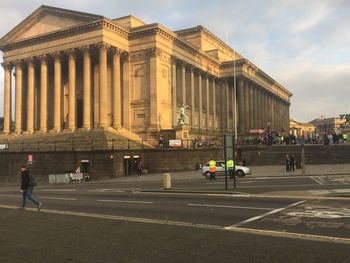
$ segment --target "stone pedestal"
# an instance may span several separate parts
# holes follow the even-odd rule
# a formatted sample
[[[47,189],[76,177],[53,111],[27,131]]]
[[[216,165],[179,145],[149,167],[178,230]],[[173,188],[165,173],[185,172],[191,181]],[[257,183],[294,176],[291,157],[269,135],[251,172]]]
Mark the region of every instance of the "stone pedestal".
[[[185,126],[177,127],[176,130],[176,139],[187,140],[189,139],[189,129],[187,125],[183,125]]]

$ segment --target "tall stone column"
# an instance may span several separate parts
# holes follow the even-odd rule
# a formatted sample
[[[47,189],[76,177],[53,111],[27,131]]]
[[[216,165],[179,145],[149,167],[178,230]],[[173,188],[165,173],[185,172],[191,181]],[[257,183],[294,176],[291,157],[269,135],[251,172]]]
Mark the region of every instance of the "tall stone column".
[[[194,119],[195,113],[194,115],[195,109],[194,87],[194,69],[191,65],[190,70],[190,74],[191,96],[191,126],[193,129],[195,123]]]
[[[213,123],[212,130],[215,131],[216,127],[216,85],[215,78],[213,78],[213,84],[212,82],[213,92]]]
[[[262,101],[261,99],[262,103],[261,113],[262,119],[262,127],[263,129],[266,128],[266,98],[265,94],[266,96],[265,90],[263,90],[261,96],[262,94]]]
[[[59,53],[55,53],[57,54],[54,54],[54,130],[57,132],[61,131],[62,127],[62,87],[61,83],[62,79],[61,64],[61,58]]]
[[[16,73],[15,82],[15,88],[16,92],[15,97],[15,132],[17,133],[21,133],[22,131],[22,122],[23,124],[22,115],[22,104],[23,84],[23,79],[22,62],[17,62],[15,68],[15,75]]]
[[[100,81],[99,79],[100,89],[100,127],[107,127],[108,125],[108,94],[107,90],[108,86],[107,85],[107,45],[103,44],[102,43],[99,47],[99,69]]]
[[[226,106],[225,107],[225,121],[226,129],[227,133],[230,129],[228,128],[230,127],[229,122],[230,124],[229,118],[230,120],[229,111],[230,108],[229,103],[230,102],[229,95],[229,87],[228,80],[225,80],[224,82],[224,86],[225,102]]]
[[[176,57],[172,57],[171,62],[173,63],[171,64],[172,70],[172,123],[174,128],[177,127],[177,94],[176,90],[177,84],[177,73],[176,75],[177,69],[177,59]]]
[[[210,99],[209,88],[209,77],[207,74],[205,77],[206,99],[206,130],[209,130],[209,119],[210,113],[209,115],[210,111],[210,104],[209,97]]]
[[[116,129],[120,129],[121,127],[121,88],[120,81],[121,83],[120,67],[120,63],[121,63],[120,59],[120,55],[121,53],[119,49],[114,49],[113,52],[113,128]]]
[[[47,65],[48,61],[47,60],[47,56],[43,56],[40,58],[41,62],[41,70],[40,91],[40,131],[44,133],[45,132],[47,132],[47,109],[48,111],[47,103],[47,99],[48,79],[48,74]]]
[[[249,111],[250,104],[249,97],[249,83],[246,79],[244,82],[244,114],[245,128],[244,132],[247,132],[250,128],[250,123],[249,118],[250,120]]]
[[[239,130],[241,133],[245,131],[245,122],[244,107],[245,109],[244,102],[244,83],[243,79],[240,78],[238,81],[238,91],[237,89],[238,95],[238,116]]]
[[[11,73],[13,65],[9,63],[3,63],[4,71],[5,71],[4,78],[4,127],[3,132],[6,134],[10,133],[11,129],[10,125],[11,125],[11,77]]]
[[[198,80],[199,96],[199,123],[198,121],[199,130],[203,128],[202,125],[202,109],[203,105],[202,90],[202,76],[200,71],[199,70],[198,76]]]
[[[254,98],[253,85],[251,81],[248,86],[249,88],[249,123],[250,129],[253,129],[254,127]]]
[[[90,48],[91,47],[87,46],[83,48],[83,101],[83,128],[89,130],[91,129],[91,111],[92,113],[91,106],[91,63]]]
[[[264,128],[263,124],[262,115],[263,110],[262,101],[262,90],[260,86],[258,86],[258,102],[259,118],[259,128],[262,129]]]
[[[181,79],[182,95],[182,104],[185,105],[187,104],[186,99],[186,66],[184,62],[182,63],[181,64]]]
[[[237,112],[238,108],[237,97],[237,87],[236,78],[233,78],[233,90],[232,99],[232,103],[233,125],[233,132],[235,136],[236,139],[238,135],[238,129],[237,124],[238,126],[237,119]]]
[[[161,111],[161,99],[160,95],[161,81],[160,83],[161,75],[160,77],[161,72],[159,69],[161,65],[160,57],[162,56],[162,50],[158,48],[152,48],[150,51],[150,72],[152,72],[150,79],[150,125],[149,130],[152,132],[156,132],[160,130],[160,121],[162,112]]]
[[[254,128],[258,129],[260,127],[259,122],[259,117],[258,100],[258,89],[256,85],[254,84],[253,83],[254,93]]]
[[[268,97],[267,110],[268,108],[269,117],[268,121],[270,124],[271,126],[272,116],[272,95],[273,94],[269,93]]]
[[[131,80],[130,57],[128,53],[124,52],[123,51],[122,58],[122,63],[123,81],[123,85],[122,90],[123,94],[122,107],[123,122],[122,123],[123,128],[128,129],[130,129],[131,122],[130,117],[131,119],[130,108],[130,86]]]
[[[69,80],[68,81],[68,97],[68,128],[73,132],[76,128],[76,61],[74,49],[69,52],[68,65],[69,71],[68,76]]]
[[[27,102],[27,130],[30,134],[34,132],[34,95],[35,75],[35,67],[33,61],[29,61],[28,64],[28,83]]]

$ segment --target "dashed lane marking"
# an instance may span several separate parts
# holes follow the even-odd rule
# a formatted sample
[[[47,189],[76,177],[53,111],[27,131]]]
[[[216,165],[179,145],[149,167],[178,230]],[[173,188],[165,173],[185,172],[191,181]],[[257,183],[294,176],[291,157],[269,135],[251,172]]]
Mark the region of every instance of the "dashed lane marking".
[[[88,213],[80,212],[64,211],[48,209],[41,209],[39,213],[45,213],[65,215],[74,216],[94,218],[109,220],[113,220],[133,222],[167,225],[208,229],[226,231],[234,232],[239,233],[246,233],[265,236],[280,237],[295,239],[317,241],[329,242],[345,244],[350,244],[350,238],[345,238],[307,234],[290,232],[286,232],[267,230],[244,228],[232,226],[224,227],[215,225],[203,224],[196,224],[185,222],[162,220],[143,218],[132,217],[118,216],[99,214]],[[16,206],[0,205],[0,208],[11,209],[19,209]],[[27,211],[37,211],[37,209],[33,208],[28,208]]]
[[[111,192],[122,193],[126,192],[125,190],[115,189],[91,189],[93,190],[88,190],[88,192]]]
[[[49,192],[75,192],[78,190],[76,189],[40,189],[40,191]]]
[[[70,198],[56,197],[51,197],[41,196],[37,196],[41,199],[46,199],[61,200],[68,200],[75,201],[78,199],[74,198]],[[0,195],[0,197],[7,197],[22,198],[22,195]]]
[[[154,204],[154,202],[144,201],[139,201],[135,200],[133,201],[117,200],[96,200],[99,202],[104,202],[119,203],[126,203],[141,204]]]
[[[231,226],[234,227],[239,227],[248,223],[259,220],[263,218],[280,212],[295,206],[297,206],[301,204],[306,202],[308,200],[304,200],[288,205],[288,206],[276,209],[261,215],[250,218],[240,222],[233,225]],[[231,227],[230,225],[229,227]]]
[[[253,207],[237,206],[230,206],[218,205],[214,205],[198,204],[186,204],[189,206],[206,207],[224,208],[240,209],[244,209],[259,210],[273,210],[273,208],[267,208]]]
[[[41,196],[38,198],[42,199],[46,199],[59,200],[64,200],[75,201],[78,199],[74,198],[70,198],[56,197],[49,197]]]

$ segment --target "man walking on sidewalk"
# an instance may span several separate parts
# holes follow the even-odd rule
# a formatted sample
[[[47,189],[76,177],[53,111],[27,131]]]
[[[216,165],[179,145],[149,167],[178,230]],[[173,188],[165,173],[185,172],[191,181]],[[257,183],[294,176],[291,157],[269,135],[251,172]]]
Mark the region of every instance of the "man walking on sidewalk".
[[[42,203],[32,196],[33,189],[35,185],[31,176],[29,170],[27,170],[26,165],[22,165],[21,168],[21,185],[20,190],[22,193],[23,194],[22,205],[20,208],[25,210],[26,206],[26,202],[27,198],[35,204],[37,205],[37,208],[39,212],[42,206]]]

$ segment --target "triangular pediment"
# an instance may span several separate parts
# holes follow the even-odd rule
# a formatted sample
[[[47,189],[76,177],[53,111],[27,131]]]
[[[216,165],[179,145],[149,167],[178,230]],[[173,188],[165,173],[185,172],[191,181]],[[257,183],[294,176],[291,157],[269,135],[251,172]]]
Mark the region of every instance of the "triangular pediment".
[[[90,22],[103,18],[102,16],[74,11],[70,10],[53,7],[45,6],[41,6],[29,16],[14,28],[0,40],[0,42],[4,43],[8,43],[15,42],[19,40],[27,39],[59,30],[72,27],[80,24],[84,24]]]

